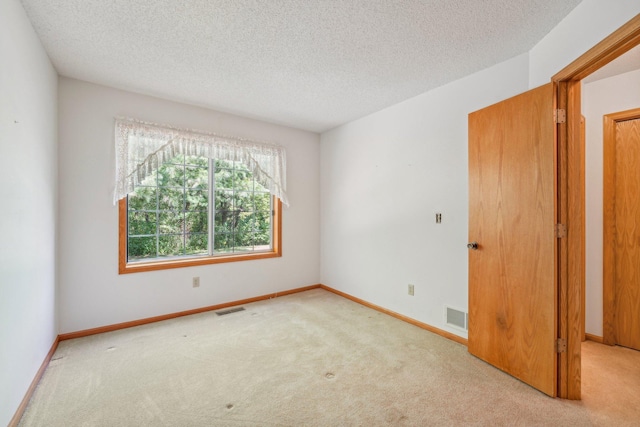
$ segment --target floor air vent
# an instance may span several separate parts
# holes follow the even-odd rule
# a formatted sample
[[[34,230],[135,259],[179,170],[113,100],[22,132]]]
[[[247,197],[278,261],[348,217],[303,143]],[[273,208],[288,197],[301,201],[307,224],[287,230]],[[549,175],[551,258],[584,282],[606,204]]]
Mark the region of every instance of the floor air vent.
[[[446,324],[455,328],[461,329],[466,331],[468,328],[468,313],[453,308],[445,305],[445,322]]]
[[[235,307],[237,308],[233,308],[225,310],[214,312],[219,316],[221,316],[238,312],[243,311],[246,309],[243,307]]]

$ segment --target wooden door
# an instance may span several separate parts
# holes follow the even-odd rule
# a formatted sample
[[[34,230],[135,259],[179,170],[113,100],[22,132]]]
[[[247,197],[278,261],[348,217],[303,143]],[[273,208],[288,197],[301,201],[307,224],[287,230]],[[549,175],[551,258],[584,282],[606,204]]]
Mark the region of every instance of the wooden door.
[[[612,262],[612,266],[608,266],[604,271],[611,271],[613,282],[613,312],[608,315],[613,317],[613,343],[640,350],[640,118],[625,119],[624,111],[618,120],[611,120],[611,114],[605,118],[605,131],[611,133],[608,141],[605,135],[605,203],[609,205],[605,207],[605,242],[610,242],[612,258],[605,255],[605,264],[608,257]],[[640,110],[631,110],[631,116],[640,114]]]
[[[557,356],[555,345],[557,334],[557,311],[555,213],[555,194],[556,158],[553,84],[548,84],[473,113],[469,115],[469,242],[477,241],[477,250],[469,250],[469,327],[468,348],[470,353],[549,395],[555,396],[557,389]]]

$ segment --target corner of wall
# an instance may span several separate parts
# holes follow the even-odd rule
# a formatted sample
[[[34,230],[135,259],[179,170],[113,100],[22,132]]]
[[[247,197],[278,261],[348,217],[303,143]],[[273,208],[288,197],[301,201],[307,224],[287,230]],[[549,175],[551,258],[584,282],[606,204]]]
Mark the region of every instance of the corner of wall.
[[[6,425],[19,408],[57,337],[56,289],[58,201],[57,178],[57,121],[57,73],[50,61],[19,0],[5,0],[0,3],[0,55],[4,63],[0,69],[0,128],[0,143],[3,156],[7,161],[0,170],[0,198],[7,202],[0,211],[0,300],[2,319],[0,326],[0,342],[4,346],[0,356],[0,425]]]

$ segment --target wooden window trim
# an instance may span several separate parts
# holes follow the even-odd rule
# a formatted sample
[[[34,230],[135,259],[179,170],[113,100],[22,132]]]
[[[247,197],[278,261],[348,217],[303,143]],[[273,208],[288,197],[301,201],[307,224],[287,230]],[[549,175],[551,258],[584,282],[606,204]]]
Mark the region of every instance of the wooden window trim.
[[[274,213],[272,230],[272,250],[267,252],[234,254],[193,258],[167,260],[129,263],[127,261],[127,203],[126,198],[121,199],[118,206],[119,214],[119,274],[124,274],[187,267],[223,263],[282,257],[282,204],[281,200],[274,197]]]

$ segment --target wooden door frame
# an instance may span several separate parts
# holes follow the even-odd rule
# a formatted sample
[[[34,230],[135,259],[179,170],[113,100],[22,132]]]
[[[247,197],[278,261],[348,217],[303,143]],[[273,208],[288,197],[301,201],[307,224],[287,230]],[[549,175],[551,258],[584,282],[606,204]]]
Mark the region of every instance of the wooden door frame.
[[[581,282],[581,296],[580,300],[581,306],[581,317],[580,326],[581,340],[583,343],[586,339],[586,214],[583,220],[583,227],[581,238],[581,263],[580,270],[582,273]],[[586,158],[586,118],[581,114],[580,127],[580,140],[581,152],[580,165],[582,165],[581,169],[580,186],[580,197],[583,205],[582,210],[586,212],[586,178],[585,174]]]
[[[615,345],[617,341],[617,332],[614,319],[616,293],[615,284],[615,260],[614,239],[615,217],[614,209],[616,157],[615,151],[616,139],[616,126],[617,122],[636,119],[640,119],[640,108],[604,115],[604,187],[603,202],[604,208],[603,231],[603,343],[610,345]]]
[[[581,262],[585,230],[585,212],[584,197],[580,190],[584,177],[584,165],[582,161],[582,150],[580,141],[581,95],[581,80],[634,47],[640,44],[640,13],[551,78],[557,89],[557,108],[566,110],[566,122],[557,126],[558,171],[557,176],[557,214],[558,222],[567,226],[567,236],[559,240],[557,268],[558,278],[558,338],[566,340],[566,352],[559,353],[558,368],[558,397],[570,399],[581,399],[581,352],[582,284],[584,280],[584,269]]]

